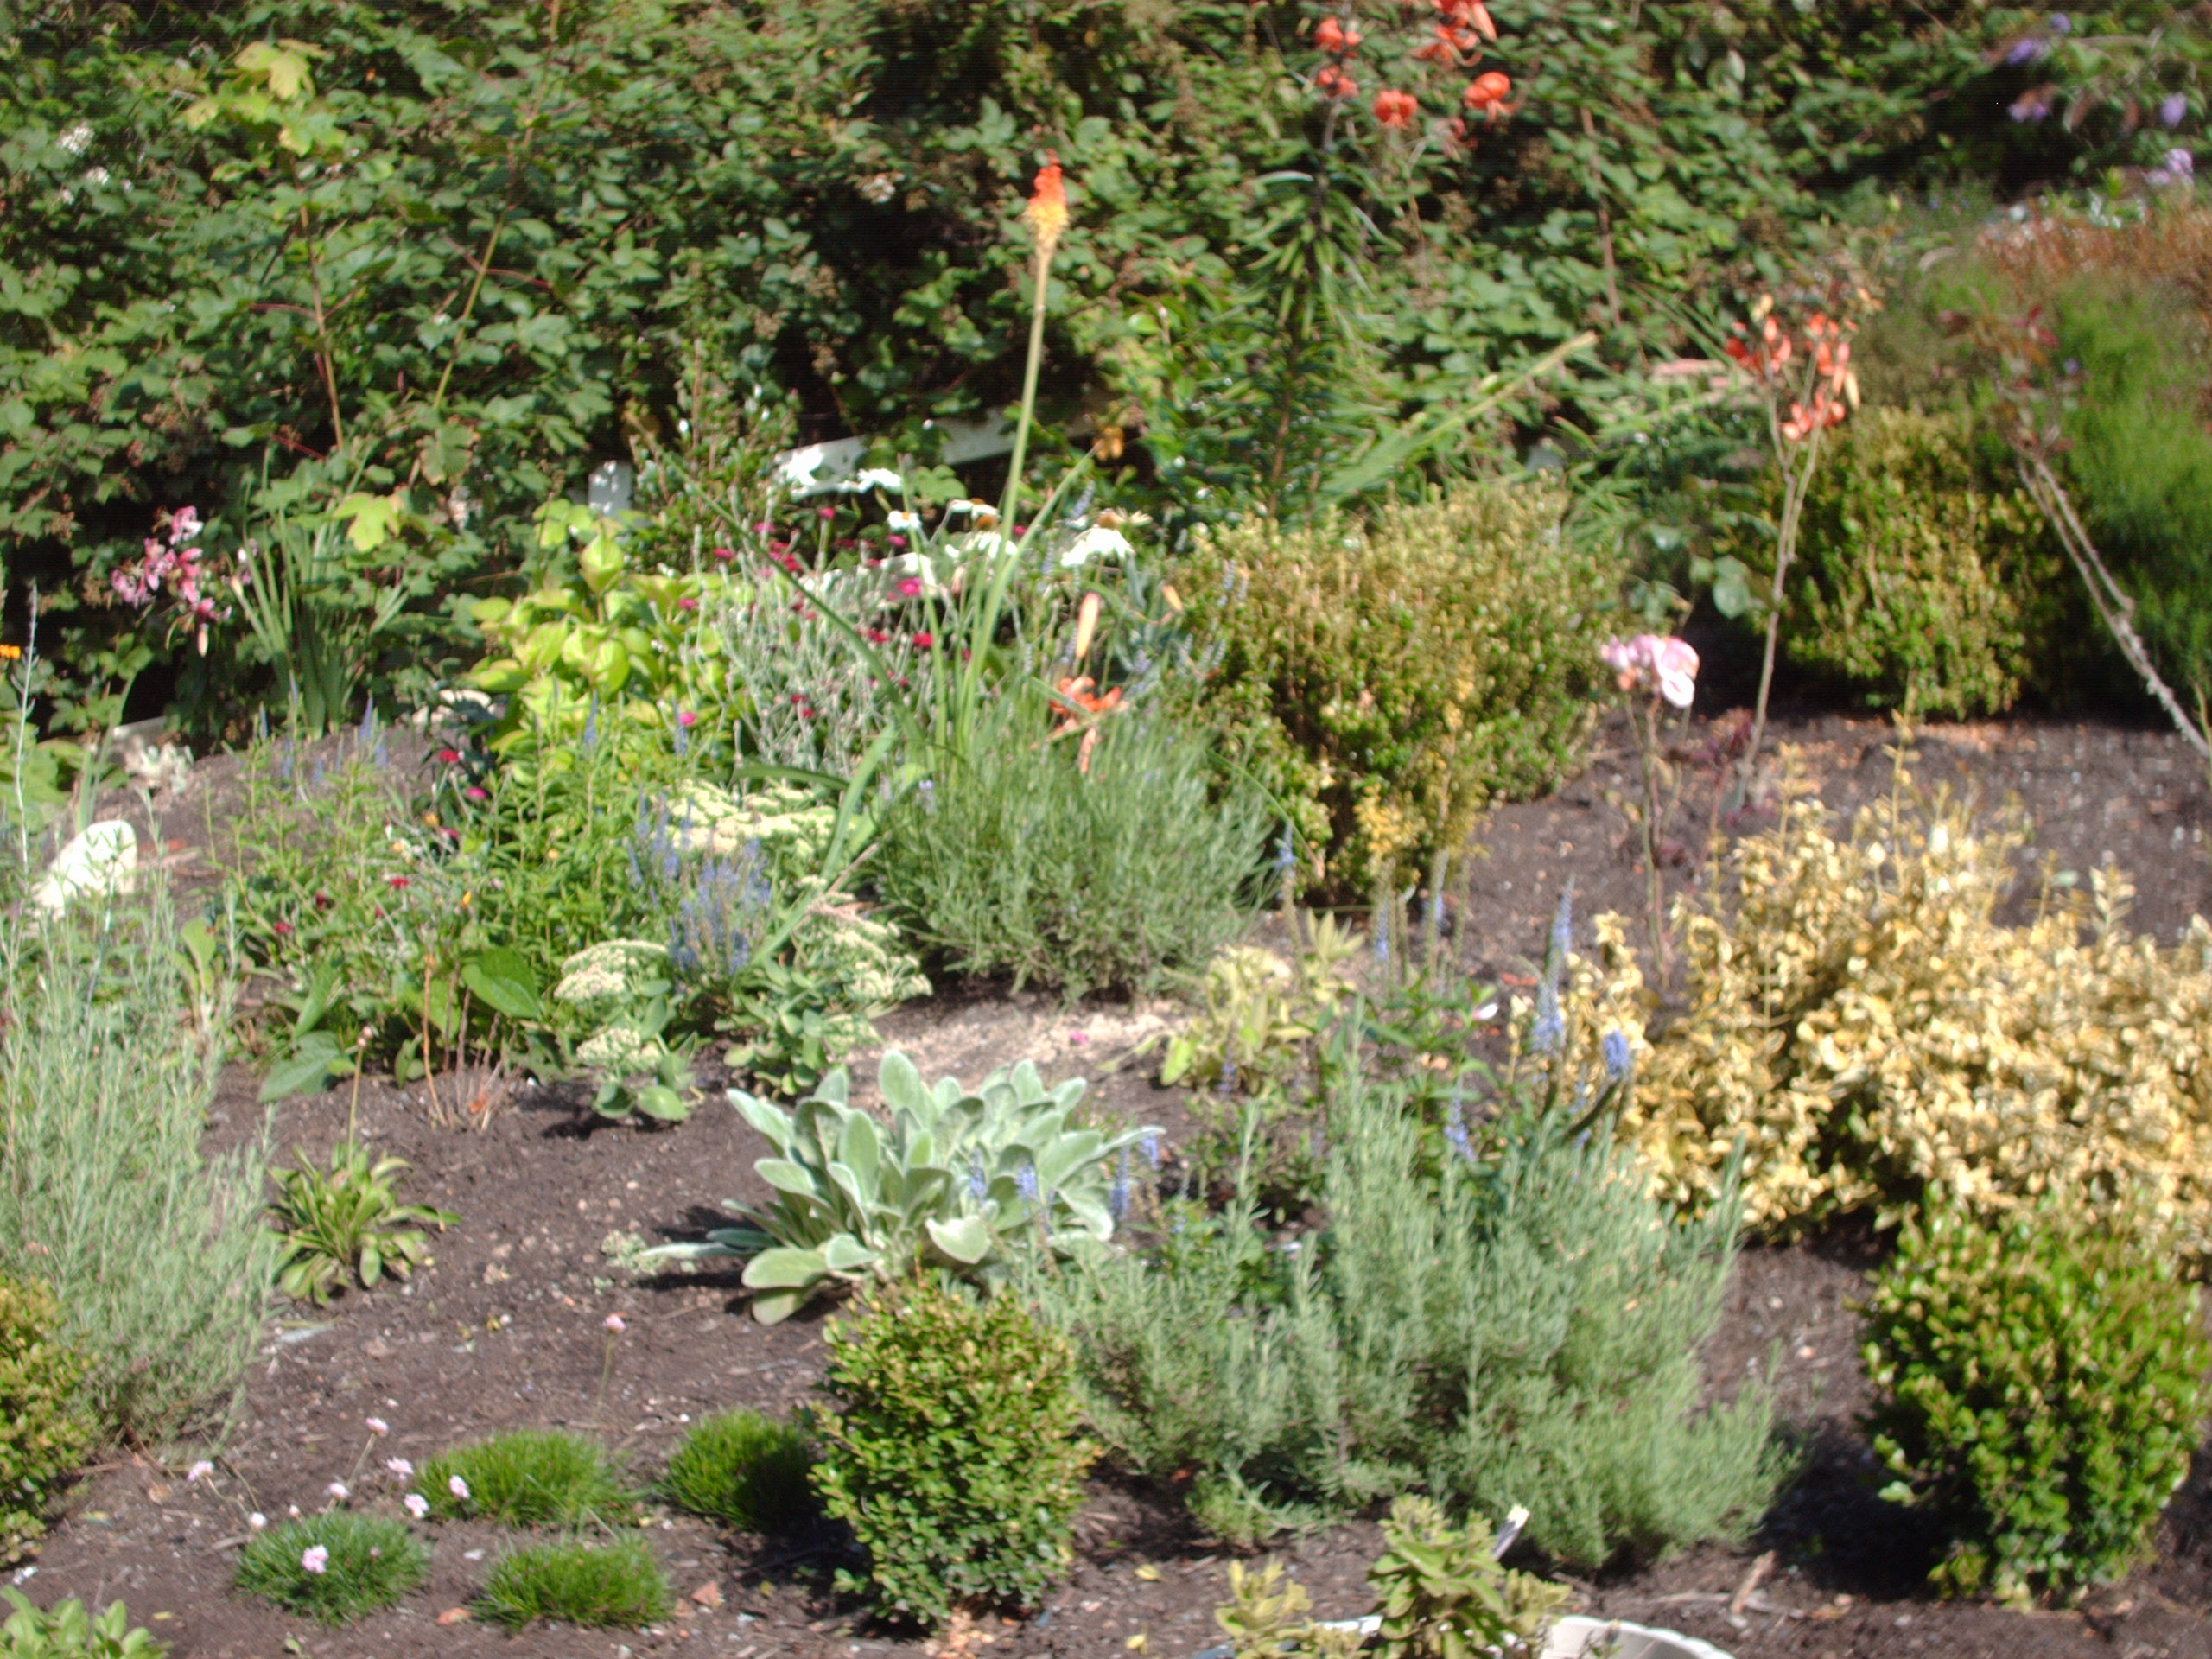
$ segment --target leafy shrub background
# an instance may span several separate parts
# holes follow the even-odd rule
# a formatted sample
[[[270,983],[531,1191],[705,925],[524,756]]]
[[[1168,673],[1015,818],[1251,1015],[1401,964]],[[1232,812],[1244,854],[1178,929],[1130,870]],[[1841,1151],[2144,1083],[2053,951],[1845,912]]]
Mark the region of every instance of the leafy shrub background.
[[[1775,262],[1832,184],[1955,165],[2045,176],[2154,157],[2172,135],[2124,118],[2122,86],[2189,84],[2199,36],[2177,29],[2123,73],[2063,37],[2030,69],[1992,61],[2015,17],[1976,5],[1711,8],[1659,0],[1624,21],[1600,0],[1499,14],[1520,111],[1471,147],[1403,143],[1357,113],[1332,125],[1319,212],[1276,175],[1314,162],[1325,118],[1307,86],[1309,7],[1191,1],[1103,9],[1076,0],[778,0],[742,11],[654,0],[577,0],[559,11],[499,0],[108,8],[68,0],[37,10],[0,48],[0,158],[11,209],[0,236],[0,410],[6,410],[0,539],[16,604],[34,578],[49,601],[65,709],[83,715],[110,671],[159,658],[147,696],[172,674],[203,731],[232,717],[219,702],[261,669],[255,647],[219,643],[209,658],[111,606],[104,583],[162,507],[196,502],[224,550],[272,511],[397,488],[407,517],[401,540],[347,575],[347,607],[396,581],[409,598],[369,680],[379,690],[448,670],[467,645],[458,596],[522,563],[527,513],[603,459],[671,442],[682,385],[700,367],[795,404],[804,441],[1005,402],[1019,374],[1026,246],[1010,226],[1020,187],[1047,147],[1067,161],[1080,193],[1051,302],[1054,410],[1138,423],[1170,493],[1209,513],[1256,491],[1277,499],[1372,410],[1451,413],[1483,374],[1598,324],[1618,365],[1669,327],[1639,297]],[[290,122],[183,117],[232,81],[242,47],[289,39],[319,50]],[[1446,114],[1460,83],[1407,60],[1425,36],[1376,0],[1369,60]],[[2008,122],[2006,102],[2037,83],[2090,94],[2080,120]],[[321,169],[302,180],[286,136]],[[2131,16],[2097,36],[2145,38]]]
[[[956,970],[1059,987],[1072,997],[1098,988],[1155,988],[1169,970],[1198,969],[1240,931],[1253,901],[1268,824],[1267,803],[1240,779],[1217,784],[1205,741],[1166,721],[1132,712],[1106,718],[1086,772],[1078,767],[1077,737],[1050,742],[1051,713],[1034,698],[1014,694],[987,712],[965,755],[949,757],[931,784],[910,793],[893,813],[874,867],[875,882],[892,913]]]
[[[1947,1536],[1948,1549],[1930,1576],[1942,1589],[2016,1599],[2050,1592],[2069,1598],[2121,1577],[2148,1555],[2158,1513],[2187,1476],[2203,1427],[2212,1344],[2205,1340],[2196,1288],[2179,1281],[2170,1262],[2124,1234],[2044,1204],[1992,1224],[1945,1208],[1907,1225],[1870,1301],[1866,1353],[1870,1379],[1883,1395],[1868,1417],[1877,1452],[1897,1479],[1887,1493],[1925,1512]]]
[[[1072,1522],[1092,1450],[1078,1438],[1071,1351],[1062,1336],[1040,1326],[1018,1297],[1003,1294],[980,1306],[926,1280],[871,1292],[858,1319],[829,1327],[830,1367],[823,1387],[830,1402],[810,1413],[822,1454],[812,1478],[830,1516],[849,1524],[868,1560],[865,1578],[840,1572],[841,1586],[868,1598],[883,1616],[934,1627],[957,1609],[1035,1605],[1071,1560]]]
[[[2059,636],[2078,622],[2069,584],[2076,581],[2033,501],[2005,467],[1981,454],[1967,414],[1867,407],[1835,435],[1808,493],[1784,638],[1792,660],[1857,688],[1868,703],[1956,719],[2005,711],[2031,686],[2049,690],[2060,653]],[[1772,563],[1771,549],[1746,550],[1751,564]]]
[[[1616,601],[1625,569],[1618,552],[1567,533],[1562,491],[1532,481],[1461,486],[1442,499],[1382,507],[1368,524],[1331,518],[1294,530],[1262,519],[1205,533],[1176,571],[1198,661],[1214,664],[1196,694],[1198,715],[1223,733],[1232,753],[1289,809],[1313,858],[1307,880],[1357,897],[1440,849],[1455,849],[1491,802],[1535,792],[1571,770],[1602,678],[1595,648],[1620,622]]]
[[[1700,1220],[1680,1218],[1651,1197],[1630,1157],[1599,1141],[1578,1145],[1560,1122],[1525,1113],[1509,1118],[1492,1148],[1460,1150],[1406,1109],[1402,1090],[1343,1078],[1331,1097],[1321,1206],[1330,1224],[1294,1253],[1268,1249],[1249,1208],[1184,1215],[1153,1254],[1081,1257],[1033,1285],[1045,1314],[1075,1340],[1084,1410],[1111,1453],[1138,1474],[1162,1482],[1186,1470],[1199,1519],[1234,1542],[1259,1541],[1283,1525],[1416,1491],[1489,1515],[1527,1504],[1530,1541],[1560,1560],[1582,1565],[1736,1535],[1757,1521],[1784,1472],[1764,1392],[1748,1385],[1730,1402],[1703,1408],[1700,1351],[1716,1325],[1732,1254],[1733,1219],[1724,1203]]]
[[[48,1499],[57,1484],[75,1471],[94,1441],[95,1431],[77,1398],[86,1362],[56,1338],[60,1313],[51,1293],[41,1283],[0,1280],[0,1561],[19,1560],[25,1544],[42,1533]]]
[[[1960,802],[1900,786],[1837,834],[1816,801],[1791,801],[1777,827],[1735,845],[1723,880],[1675,906],[1685,1006],[1654,1036],[1642,970],[1622,918],[1599,918],[1600,960],[1578,963],[1567,999],[1583,1028],[1622,1030],[1636,1050],[1635,1090],[1620,1122],[1662,1193],[1691,1204],[1721,1195],[1732,1148],[1742,1139],[1745,1198],[1755,1224],[1789,1230],[1862,1209],[1891,1220],[1935,1199],[1998,1217],[2054,1188],[2096,1205],[2122,1205],[2191,1258],[2212,1250],[2212,1196],[2201,1147],[2212,1124],[2212,1086],[2201,1058],[2212,1037],[2212,932],[2199,924],[2170,949],[2126,928],[2126,878],[2108,866],[2094,872],[2094,895],[2050,886],[2018,926],[1997,920],[1997,906],[2015,882],[2018,828],[1975,829]]]

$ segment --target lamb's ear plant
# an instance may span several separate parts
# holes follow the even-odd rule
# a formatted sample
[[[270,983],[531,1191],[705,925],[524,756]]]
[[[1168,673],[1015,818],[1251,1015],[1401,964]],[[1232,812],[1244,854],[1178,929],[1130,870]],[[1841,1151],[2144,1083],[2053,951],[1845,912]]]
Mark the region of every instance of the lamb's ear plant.
[[[897,1281],[924,1264],[979,1280],[1002,1276],[1008,1250],[1024,1241],[1063,1252],[1104,1243],[1115,1232],[1116,1186],[1107,1166],[1117,1154],[1160,1132],[1149,1125],[1110,1135],[1071,1123],[1087,1085],[1071,1078],[1048,1090],[1029,1061],[993,1073],[972,1093],[949,1077],[926,1086],[911,1060],[894,1049],[879,1065],[879,1088],[891,1115],[887,1124],[849,1103],[849,1080],[841,1067],[791,1113],[739,1090],[730,1101],[776,1151],[755,1167],[777,1194],[766,1206],[732,1204],[748,1224],[712,1232],[704,1243],[667,1245],[648,1253],[647,1260],[743,1259],[756,1319],[779,1322],[818,1294],[870,1281]]]

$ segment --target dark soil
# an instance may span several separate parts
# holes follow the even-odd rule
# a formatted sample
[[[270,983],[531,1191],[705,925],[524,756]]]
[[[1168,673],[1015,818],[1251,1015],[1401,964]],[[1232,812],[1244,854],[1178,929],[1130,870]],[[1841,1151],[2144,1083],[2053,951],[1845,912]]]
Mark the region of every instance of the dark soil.
[[[181,1656],[626,1656],[650,1651],[809,1659],[912,1651],[828,1593],[835,1541],[738,1538],[648,1507],[649,1534],[677,1590],[682,1611],[648,1632],[537,1628],[515,1637],[441,1615],[466,1605],[510,1538],[481,1526],[438,1528],[431,1583],[394,1611],[331,1632],[229,1591],[246,1516],[321,1509],[331,1481],[347,1482],[354,1507],[397,1515],[401,1485],[383,1466],[509,1427],[568,1425],[603,1436],[648,1480],[689,1422],[734,1404],[785,1412],[810,1392],[823,1357],[818,1319],[763,1329],[744,1315],[732,1275],[632,1280],[602,1253],[610,1236],[696,1236],[728,1198],[761,1195],[750,1167],[762,1144],[712,1096],[686,1124],[661,1130],[584,1126],[572,1093],[519,1087],[479,1133],[431,1129],[424,1092],[365,1083],[358,1113],[375,1147],[415,1164],[408,1196],[461,1215],[414,1285],[346,1295],[327,1311],[288,1306],[272,1324],[212,1478],[187,1482],[188,1450],[164,1465],[149,1452],[92,1471],[18,1583],[36,1600],[120,1598]],[[1925,1597],[1926,1544],[1872,1495],[1869,1454],[1853,1424],[1866,1394],[1853,1306],[1882,1247],[1870,1234],[1844,1230],[1808,1243],[1745,1252],[1708,1363],[1716,1387],[1771,1369],[1787,1422],[1805,1447],[1806,1471],[1745,1548],[1710,1548],[1577,1586],[1586,1610],[1692,1631],[1746,1659],[2212,1659],[2212,1459],[2204,1460],[2167,1514],[2156,1563],[2082,1610],[2024,1613]],[[1967,790],[1990,811],[2017,795],[2044,854],[2081,871],[2109,856],[2138,878],[2137,924],[2166,939],[2212,901],[2202,837],[2211,810],[2201,770],[2170,736],[2089,725],[2022,723],[1930,729],[1919,741],[1919,779]],[[1193,1535],[1173,1497],[1100,1480],[1079,1522],[1079,1560],[1066,1586],[1027,1623],[987,1623],[938,1650],[1181,1659],[1211,1643],[1229,1556]],[[1573,879],[1580,915],[1640,904],[1642,878],[1611,793],[1633,787],[1634,756],[1617,730],[1590,772],[1548,800],[1499,810],[1480,832],[1487,851],[1451,931],[1462,960],[1485,971],[1517,971],[1536,952],[1560,886]],[[1104,1109],[1186,1135],[1192,1120],[1139,1063],[1109,1069],[1171,1017],[1164,1005],[1060,1007],[1046,999],[971,995],[903,1009],[883,1026],[930,1073],[975,1075],[1027,1054],[1049,1073],[1102,1072]],[[1848,810],[1891,786],[1887,725],[1828,717],[1786,725],[1825,801]],[[1377,1532],[1364,1521],[1327,1529],[1283,1550],[1325,1617],[1363,1612]],[[275,1140],[319,1157],[344,1131],[350,1100],[342,1090],[282,1109]],[[225,796],[221,767],[207,767],[178,800],[157,803],[162,836],[200,848]],[[250,1077],[233,1073],[219,1105],[219,1136],[259,1120]],[[1690,771],[1677,836],[1694,836],[1708,810]]]

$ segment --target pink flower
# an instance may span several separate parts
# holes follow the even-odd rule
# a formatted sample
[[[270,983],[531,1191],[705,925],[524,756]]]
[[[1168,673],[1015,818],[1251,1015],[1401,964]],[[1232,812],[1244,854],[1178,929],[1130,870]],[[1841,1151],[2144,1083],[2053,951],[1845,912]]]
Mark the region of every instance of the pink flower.
[[[334,1500],[343,1502],[350,1498],[350,1490],[345,1483],[340,1481],[334,1481],[326,1488],[327,1495]]]
[[[188,505],[177,510],[172,517],[170,529],[169,543],[172,548],[178,547],[198,535],[202,527],[201,521],[194,507]]]
[[[677,602],[678,609],[684,611],[697,611],[700,603],[696,598],[686,596],[678,599]]]
[[[388,1434],[390,1431],[389,1424],[385,1421],[375,1416],[371,1416],[365,1419],[365,1426],[372,1434],[379,1436]]]
[[[718,546],[711,550],[711,556],[716,560],[725,563],[733,562],[736,556],[735,550],[728,546]],[[766,527],[763,525],[755,527],[765,531]]]
[[[1676,637],[1644,634],[1628,640],[1613,639],[1599,648],[1600,658],[1616,672],[1620,690],[1653,689],[1669,703],[1677,708],[1688,708],[1694,699],[1695,678],[1700,666],[1698,653],[1687,642]]]
[[[187,1473],[187,1484],[193,1484],[213,1473],[214,1467],[212,1462],[203,1459],[192,1464]]]
[[[436,759],[442,764],[451,766],[458,763],[463,759],[460,752],[448,747],[436,751]]]
[[[458,1473],[449,1477],[448,1484],[449,1492],[457,1499],[467,1501],[470,1497],[470,1490],[465,1479]]]
[[[475,801],[481,801],[488,799],[488,791],[479,786],[470,785],[462,791],[467,798]]]
[[[385,1466],[395,1477],[403,1480],[411,1478],[415,1471],[414,1467],[410,1461],[403,1458],[393,1458],[386,1460]]]
[[[909,577],[901,581],[898,585],[898,590],[904,597],[916,597],[922,592],[923,585],[919,578]]]
[[[609,1313],[603,1322],[604,1327],[611,1332],[619,1334],[626,1330],[626,1324],[620,1314]]]
[[[918,648],[926,650],[931,648],[935,642],[933,634],[925,631],[915,632],[912,637],[912,643]]]
[[[420,1493],[408,1492],[403,1498],[404,1505],[413,1518],[420,1522],[426,1518],[429,1511],[428,1501]]]
[[[319,1544],[309,1547],[302,1553],[301,1566],[307,1573],[320,1575],[327,1571],[329,1556],[327,1548]]]
[[[680,727],[687,729],[696,725],[699,718],[696,711],[685,709],[678,711],[677,721]]]
[[[411,878],[404,874],[393,874],[386,878],[388,887],[395,890],[405,889],[412,885]]]

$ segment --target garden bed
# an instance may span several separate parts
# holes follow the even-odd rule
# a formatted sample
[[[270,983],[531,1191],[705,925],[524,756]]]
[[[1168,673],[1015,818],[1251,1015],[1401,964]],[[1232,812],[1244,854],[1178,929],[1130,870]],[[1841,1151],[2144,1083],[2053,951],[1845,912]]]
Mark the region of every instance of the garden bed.
[[[823,1359],[818,1317],[764,1328],[742,1315],[732,1274],[634,1281],[609,1259],[611,1238],[696,1236],[725,1198],[758,1198],[756,1135],[714,1101],[672,1129],[595,1126],[573,1090],[518,1087],[480,1134],[430,1129],[422,1085],[404,1091],[372,1081],[284,1107],[276,1141],[320,1158],[355,1109],[373,1147],[415,1164],[408,1198],[459,1213],[415,1285],[283,1312],[248,1378],[239,1422],[206,1479],[135,1459],[93,1472],[22,1582],[37,1600],[121,1599],[181,1655],[361,1654],[614,1654],[677,1648],[745,1659],[903,1649],[829,1596],[826,1555],[798,1544],[721,1536],[705,1523],[654,1512],[650,1533],[683,1610],[649,1634],[534,1629],[516,1638],[438,1616],[467,1603],[505,1541],[496,1529],[462,1522],[437,1529],[430,1581],[398,1609],[333,1633],[229,1593],[246,1513],[322,1508],[329,1482],[347,1482],[354,1507],[397,1513],[400,1487],[382,1467],[508,1427],[566,1425],[600,1435],[647,1478],[689,1422],[734,1404],[783,1414],[810,1391]],[[2212,1653],[2212,1465],[2204,1463],[2166,1516],[2158,1564],[2076,1612],[2022,1614],[1928,1599],[1917,1540],[1869,1495],[1866,1450],[1852,1421],[1865,1396],[1852,1304],[1879,1246],[1849,1231],[1744,1255],[1707,1367],[1715,1382],[1775,1366],[1783,1416],[1808,1441],[1808,1471],[1745,1548],[1707,1551],[1579,1586],[1585,1609],[1699,1634],[1742,1657],[2111,1654],[2151,1659]],[[2137,879],[2136,925],[2167,938],[2212,899],[2201,841],[2212,806],[2187,751],[2163,733],[2023,721],[1929,730],[1920,742],[1919,781],[1974,788],[1987,804],[2017,794],[2059,868],[2085,869],[2108,855]],[[1211,1643],[1229,1557],[1197,1537],[1173,1498],[1096,1482],[1079,1524],[1077,1571],[1034,1620],[973,1631],[962,1651],[1185,1656]],[[1580,912],[1633,906],[1642,886],[1608,791],[1629,787],[1634,759],[1618,733],[1589,772],[1548,800],[1499,811],[1485,825],[1471,903],[1452,928],[1460,959],[1485,973],[1522,973],[1564,882],[1573,880]],[[911,1006],[880,1023],[930,1075],[976,1076],[1015,1058],[1099,1077],[1104,1111],[1185,1133],[1189,1118],[1126,1057],[1170,1016],[1164,1006],[1059,1006],[1047,998],[972,995]],[[1891,786],[1887,723],[1828,717],[1782,723],[1827,803],[1847,810]],[[1316,1533],[1287,1550],[1324,1618],[1363,1612],[1376,1529],[1357,1522]],[[160,812],[163,841],[202,842],[221,779],[210,769]],[[233,1071],[217,1109],[219,1138],[257,1121],[252,1077]],[[1768,1548],[1775,1565],[1745,1588]]]

